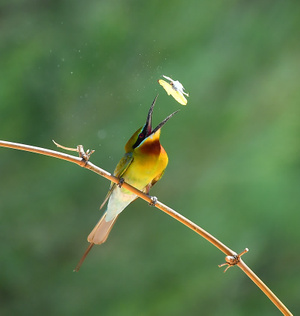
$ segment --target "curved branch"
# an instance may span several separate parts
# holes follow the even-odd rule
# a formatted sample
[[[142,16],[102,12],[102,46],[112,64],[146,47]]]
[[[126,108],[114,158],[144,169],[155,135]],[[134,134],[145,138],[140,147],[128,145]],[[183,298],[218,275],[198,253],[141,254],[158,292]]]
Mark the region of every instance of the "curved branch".
[[[191,221],[164,204],[158,201],[153,202],[152,198],[129,184],[125,182],[121,185],[139,197],[158,208],[197,233],[211,243],[225,254],[227,255],[226,260],[228,267],[236,265],[258,286],[273,303],[284,315],[293,315],[287,308],[253,271],[248,267],[240,257],[246,250],[239,255],[206,231]],[[86,156],[89,157],[89,150],[85,157],[84,152],[80,151],[81,157],[76,157],[63,153],[39,147],[4,141],[0,141],[0,147],[6,147],[40,154],[53,157],[71,162],[90,170],[100,175],[117,184],[119,183],[119,178],[117,178],[111,174],[86,160]]]

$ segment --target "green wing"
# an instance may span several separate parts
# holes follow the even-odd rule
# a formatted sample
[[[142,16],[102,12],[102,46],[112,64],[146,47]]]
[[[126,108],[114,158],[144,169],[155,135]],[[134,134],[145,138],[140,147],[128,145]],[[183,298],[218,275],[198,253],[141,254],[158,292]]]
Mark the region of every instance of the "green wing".
[[[114,171],[114,176],[118,177],[120,179],[126,171],[132,162],[133,161],[133,157],[132,153],[126,153],[123,157],[119,162],[116,167]],[[100,207],[101,210],[107,201],[115,188],[117,184],[111,182],[110,188],[103,202]]]

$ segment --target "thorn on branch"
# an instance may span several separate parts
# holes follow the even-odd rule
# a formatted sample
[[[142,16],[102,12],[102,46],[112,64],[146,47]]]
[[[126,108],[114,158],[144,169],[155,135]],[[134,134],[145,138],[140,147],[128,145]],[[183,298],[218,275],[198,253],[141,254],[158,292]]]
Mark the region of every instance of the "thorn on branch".
[[[225,257],[225,263],[219,265],[217,266],[222,267],[226,265],[228,265],[227,266],[224,271],[224,273],[231,267],[239,263],[240,261],[241,256],[248,252],[249,250],[248,248],[244,248],[246,249],[239,254],[233,256],[229,256],[229,255]]]
[[[72,148],[64,146],[61,145],[57,143],[53,140],[52,140],[54,144],[58,147],[68,151],[74,151],[78,153],[80,158],[82,158],[83,162],[85,162],[85,166],[89,160],[91,155],[96,151],[94,150],[90,150],[84,151],[84,149],[82,145],[78,145],[76,148]]]
[[[78,145],[77,148],[77,152],[79,153],[79,157],[81,157],[83,161],[84,161],[86,165],[88,161],[89,161],[90,157],[95,151],[96,150],[90,150],[84,151],[84,149],[82,145]]]

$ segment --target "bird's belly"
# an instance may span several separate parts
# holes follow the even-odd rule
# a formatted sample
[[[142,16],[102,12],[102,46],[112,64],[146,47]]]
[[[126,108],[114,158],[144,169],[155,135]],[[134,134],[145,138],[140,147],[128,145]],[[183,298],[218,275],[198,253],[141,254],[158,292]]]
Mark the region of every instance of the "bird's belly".
[[[148,160],[142,159],[138,159],[138,156],[129,167],[123,177],[125,181],[140,190],[142,190],[158,176],[163,172],[167,165],[167,160],[166,162],[158,157],[148,157]]]
[[[107,214],[105,220],[108,221],[112,220],[114,218],[119,214],[132,202],[137,198],[137,196],[128,191],[123,188],[116,187],[113,192],[108,202],[107,209]]]
[[[161,175],[165,169],[168,163],[168,158],[166,154],[162,155],[148,155],[147,157],[136,155],[133,161],[125,172],[122,176],[125,182],[129,183],[131,185],[140,190],[144,190],[147,185],[152,183],[152,181]],[[108,202],[106,221],[108,221],[112,219],[120,213],[121,213],[124,208],[138,197],[130,191],[122,187],[120,188],[116,186],[112,193],[110,198]]]

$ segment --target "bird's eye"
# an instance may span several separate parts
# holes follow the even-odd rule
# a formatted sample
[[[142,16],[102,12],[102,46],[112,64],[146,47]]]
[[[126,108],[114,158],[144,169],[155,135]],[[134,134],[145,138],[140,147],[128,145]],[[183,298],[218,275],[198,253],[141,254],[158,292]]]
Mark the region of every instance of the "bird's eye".
[[[136,148],[138,145],[139,147],[139,145],[145,138],[145,134],[146,133],[142,132],[138,135],[138,137],[134,145],[133,144],[133,148]]]

